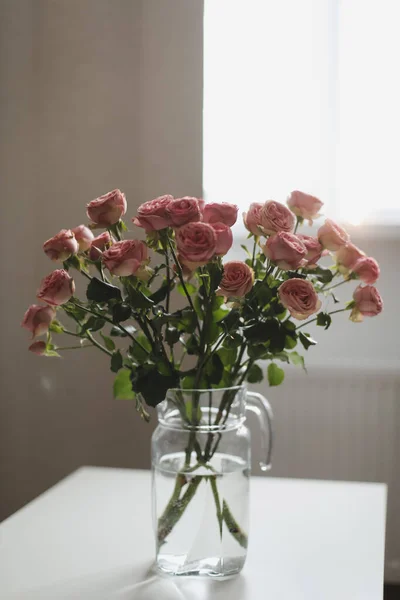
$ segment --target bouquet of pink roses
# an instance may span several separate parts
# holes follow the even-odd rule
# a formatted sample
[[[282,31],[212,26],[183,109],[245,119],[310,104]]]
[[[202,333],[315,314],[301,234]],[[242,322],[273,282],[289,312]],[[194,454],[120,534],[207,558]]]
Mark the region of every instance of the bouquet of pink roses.
[[[146,240],[124,239],[129,230],[122,219],[127,210],[125,195],[117,189],[87,204],[89,224],[62,230],[43,245],[44,250],[51,260],[63,265],[43,279],[36,297],[44,303],[28,307],[22,325],[35,337],[46,335],[46,340],[33,342],[29,349],[38,355],[57,356],[69,346],[55,344],[54,336],[69,336],[80,342],[71,346],[81,348],[96,347],[109,357],[111,369],[115,373],[114,394],[116,398],[135,399],[138,412],[147,419],[145,404],[154,406],[161,402],[169,388],[194,389],[226,388],[246,382],[257,383],[264,378],[264,361],[269,361],[265,373],[270,385],[279,385],[285,375],[278,363],[304,364],[303,356],[294,349],[300,345],[306,350],[316,343],[304,329],[312,321],[326,329],[330,326],[333,314],[347,310],[353,322],[362,321],[364,316],[374,316],[382,312],[382,300],[374,284],[380,274],[377,262],[351,243],[347,232],[329,219],[319,228],[316,238],[296,232],[305,219],[311,224],[319,215],[323,202],[299,191],[292,192],[286,206],[277,202],[252,203],[243,217],[251,246],[242,245],[246,258],[242,261],[223,261],[233,242],[232,228],[237,219],[238,206],[227,203],[208,203],[193,197],[174,198],[166,195],[142,204],[133,220],[134,226],[144,230]],[[338,304],[333,289],[353,279],[362,281],[348,303],[332,311],[328,310],[329,299]],[[87,280],[86,298],[76,298],[72,270]],[[175,291],[183,297],[181,309],[171,310],[171,296]],[[320,259],[329,254],[334,260],[330,268],[320,267]],[[186,355],[193,357],[185,367]],[[59,317],[63,313],[70,325]]]

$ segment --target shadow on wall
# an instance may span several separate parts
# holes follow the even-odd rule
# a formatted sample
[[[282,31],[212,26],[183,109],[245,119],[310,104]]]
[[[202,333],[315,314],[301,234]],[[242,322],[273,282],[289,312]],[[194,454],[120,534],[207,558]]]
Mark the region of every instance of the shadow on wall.
[[[189,3],[184,0],[118,0],[118,11],[114,0],[83,0],[74,4],[63,0],[2,0],[0,7],[0,116],[1,120],[0,165],[3,199],[1,249],[7,260],[1,262],[1,280],[7,282],[7,293],[2,295],[0,316],[2,329],[0,427],[0,520],[82,464],[149,468],[149,440],[155,419],[150,426],[141,422],[132,403],[112,400],[112,376],[103,357],[90,350],[69,354],[63,359],[43,360],[27,352],[28,336],[19,326],[27,306],[33,302],[40,280],[54,268],[41,251],[42,243],[61,229],[86,222],[85,203],[117,186],[127,194],[130,218],[139,204],[162,193],[201,195],[202,163],[202,2]]]

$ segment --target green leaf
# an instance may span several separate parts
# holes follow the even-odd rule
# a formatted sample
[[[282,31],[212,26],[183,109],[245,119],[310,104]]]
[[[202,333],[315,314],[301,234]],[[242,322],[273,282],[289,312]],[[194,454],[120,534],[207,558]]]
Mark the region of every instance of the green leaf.
[[[78,306],[76,306],[73,302],[69,302],[65,304],[64,303],[63,308],[67,313],[68,314],[73,315],[77,320],[81,321],[85,319],[87,314],[83,309]]]
[[[225,367],[229,367],[233,365],[236,359],[237,355],[237,347],[221,347],[217,352],[217,353],[221,360],[224,366]]]
[[[318,280],[322,283],[329,283],[332,281],[333,277],[333,273],[330,269],[319,267],[316,268],[308,271],[309,274],[314,275],[315,275]],[[298,275],[295,276],[298,277]]]
[[[290,349],[288,350],[295,348],[297,344],[297,339],[289,335],[286,335],[285,340],[285,349]]]
[[[127,337],[127,332],[132,335],[136,332],[136,328],[131,325],[125,325],[123,329],[127,331],[126,332],[121,329],[120,327],[116,326],[111,327],[110,335],[114,337]]]
[[[194,355],[198,354],[200,349],[199,344],[197,337],[193,334],[187,339],[187,340],[185,344],[188,355]]]
[[[296,352],[291,352],[293,353],[289,353],[289,358],[291,363],[296,366],[301,366],[306,372],[305,362],[304,357],[298,353]]]
[[[123,358],[120,351],[118,350],[113,353],[113,354],[111,358],[111,365],[110,367],[113,372],[117,373],[123,366]]]
[[[148,357],[148,353],[151,352],[151,345],[148,339],[144,333],[140,333],[134,337],[140,343],[138,344],[133,341],[129,348],[130,355],[134,358],[140,363],[145,361]]]
[[[261,343],[269,342],[269,349],[272,353],[283,351],[285,344],[285,340],[286,336],[285,331],[282,327],[279,320],[270,318],[263,322],[258,322],[243,329],[243,332],[246,338],[252,343]]]
[[[88,320],[84,323],[80,333],[81,333],[82,336],[86,331],[90,331],[95,332],[103,328],[106,322],[104,319],[98,317],[93,315],[94,316],[90,316]]]
[[[331,316],[328,313],[324,312],[320,312],[317,316],[317,325],[324,327],[326,331],[327,330],[331,324],[332,320]]]
[[[154,304],[150,297],[146,296],[143,292],[129,285],[128,292],[130,301],[133,309],[144,309],[152,307]]]
[[[131,370],[127,368],[122,368],[124,369],[119,370],[114,380],[113,389],[114,398],[124,400],[130,400],[135,398],[135,394],[132,388],[131,377]]]
[[[100,336],[101,336],[104,342],[107,349],[112,352],[114,351],[116,346],[115,345],[114,341],[109,337],[105,336],[102,332],[100,332]]]
[[[165,339],[167,344],[171,346],[178,342],[181,334],[176,327],[167,327],[165,334]]]
[[[205,341],[207,344],[211,344],[215,342],[218,338],[222,332],[222,331],[218,324],[213,322],[211,323],[210,323],[205,333]]]
[[[260,383],[263,379],[263,374],[262,370],[257,364],[253,364],[249,370],[246,378],[249,383]]]
[[[168,294],[168,289],[172,290],[174,286],[171,281],[170,285],[166,281],[159,289],[149,296],[149,298],[154,304],[158,304],[164,301]]]
[[[161,375],[155,365],[145,365],[138,368],[133,381],[133,387],[135,391],[141,393],[147,405],[155,407],[164,400],[168,389],[175,388],[179,385],[179,376],[175,371],[168,376]]]
[[[96,277],[93,277],[88,286],[86,293],[87,299],[91,301],[100,302],[107,302],[113,299],[122,300],[121,290],[117,287],[102,281]]]
[[[237,348],[241,346],[244,342],[244,338],[238,333],[236,332],[227,336],[225,340],[224,341],[223,346],[227,348]]]
[[[309,334],[304,334],[303,332],[299,332],[299,339],[305,349],[308,350],[309,347],[317,344],[317,342],[311,338]]]
[[[269,364],[267,372],[269,384],[271,386],[277,386],[281,384],[283,382],[284,378],[284,371],[274,363],[273,362]]]
[[[193,295],[197,290],[196,286],[195,286],[189,282],[185,282],[185,287],[189,295]],[[182,296],[186,297],[186,294],[183,286],[180,282],[177,286],[177,290]]]
[[[132,311],[131,313],[131,308],[128,304],[124,303],[118,303],[113,306],[112,311],[112,319],[115,324],[117,324],[125,321],[131,317]]]
[[[269,354],[269,352],[268,345],[264,344],[250,344],[247,349],[247,351],[249,358],[254,359],[252,360],[264,359],[268,358]]]
[[[49,331],[55,333],[59,334],[64,332],[64,329],[62,325],[59,321],[55,320],[53,320],[50,325],[49,327]]]
[[[218,384],[221,379],[224,370],[224,366],[220,357],[218,354],[213,354],[212,358],[208,362],[205,370],[210,384]]]
[[[229,314],[230,310],[227,306],[226,304],[222,304],[221,307],[216,310],[212,312],[214,322],[218,323],[219,322],[221,321]]]
[[[240,245],[240,246],[246,253],[249,258],[253,257],[252,256],[247,247],[243,244]]]

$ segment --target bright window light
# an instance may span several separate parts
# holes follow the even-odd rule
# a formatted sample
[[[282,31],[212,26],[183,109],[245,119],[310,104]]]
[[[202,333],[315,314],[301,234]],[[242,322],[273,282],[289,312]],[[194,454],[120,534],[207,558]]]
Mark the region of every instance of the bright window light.
[[[400,37],[397,32],[400,15],[400,2],[396,0],[251,0],[205,0],[204,45],[204,193],[206,200],[232,201],[245,208],[249,202],[273,199],[284,201],[292,190],[298,189],[320,197],[325,203],[327,212],[335,218],[358,224],[372,219],[384,222],[400,222],[400,199],[398,177],[400,126]]]

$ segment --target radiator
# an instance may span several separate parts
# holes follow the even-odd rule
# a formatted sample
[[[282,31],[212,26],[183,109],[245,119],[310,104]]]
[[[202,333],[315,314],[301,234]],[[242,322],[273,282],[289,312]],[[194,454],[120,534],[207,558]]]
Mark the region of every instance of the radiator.
[[[385,576],[388,581],[400,581],[400,374],[394,369],[379,370],[323,368],[315,368],[306,373],[287,368],[285,384],[276,388],[257,387],[270,401],[275,415],[275,444],[271,475],[281,477],[381,482],[388,484],[388,507],[387,518]],[[253,445],[253,473],[260,472],[257,465],[260,457],[256,422],[252,422],[252,431],[255,438]]]

